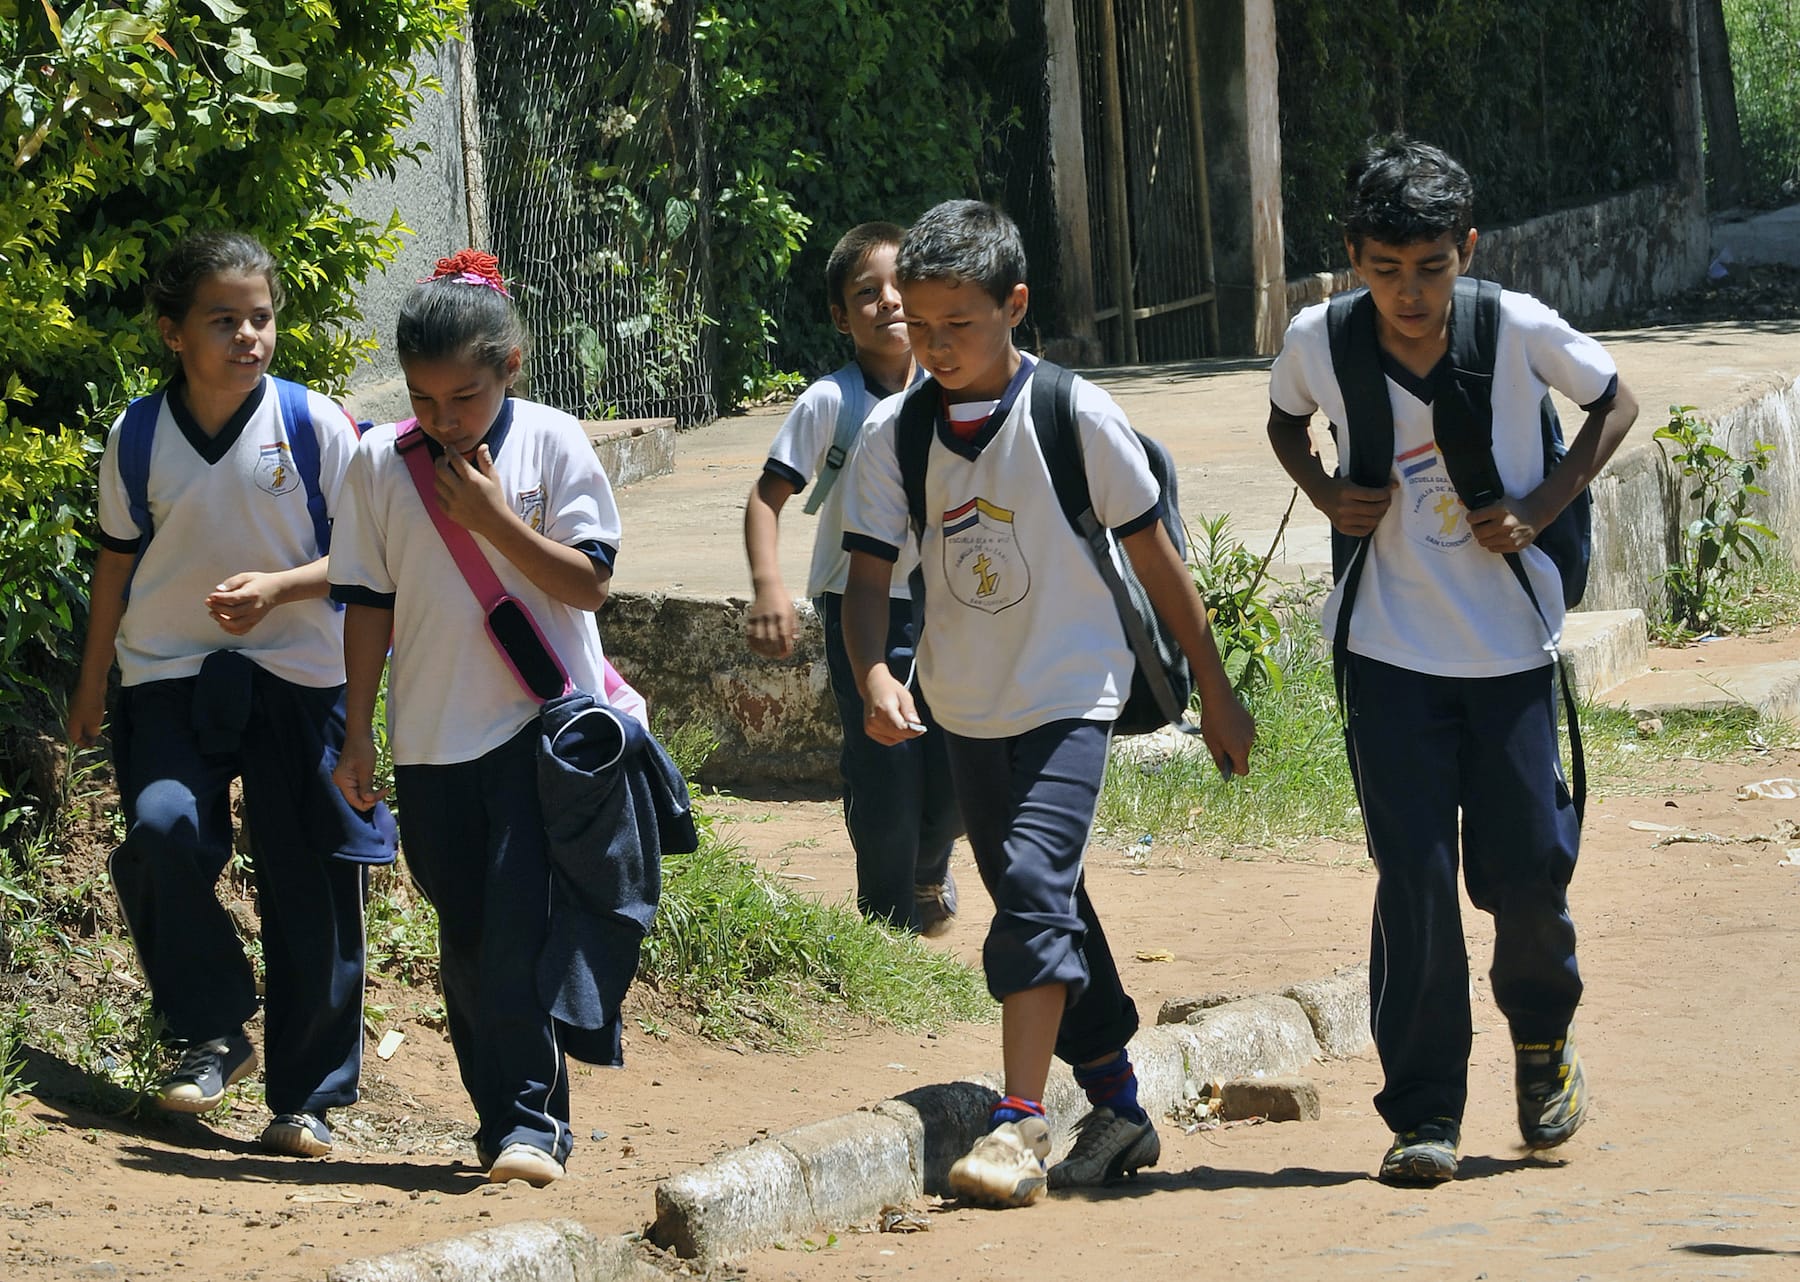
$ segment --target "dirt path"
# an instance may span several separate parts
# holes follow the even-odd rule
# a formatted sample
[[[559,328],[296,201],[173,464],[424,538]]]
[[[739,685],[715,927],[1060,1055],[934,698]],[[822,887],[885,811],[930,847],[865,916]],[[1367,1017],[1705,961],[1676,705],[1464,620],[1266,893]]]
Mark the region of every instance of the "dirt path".
[[[1492,940],[1484,918],[1469,914],[1478,1026],[1462,1180],[1430,1193],[1390,1191],[1369,1179],[1387,1137],[1369,1103],[1378,1075],[1372,1055],[1316,1066],[1326,1116],[1320,1123],[1184,1132],[1165,1123],[1162,1166],[1128,1186],[1008,1214],[933,1207],[929,1232],[901,1236],[851,1232],[746,1260],[750,1278],[817,1280],[916,1274],[936,1279],[1102,1277],[1367,1278],[1409,1270],[1447,1278],[1800,1277],[1800,1122],[1792,1099],[1800,1073],[1800,997],[1794,960],[1800,867],[1783,865],[1800,802],[1734,799],[1744,781],[1800,774],[1800,744],[1722,766],[1685,762],[1598,790],[1573,895],[1588,987],[1580,1031],[1595,1101],[1592,1119],[1558,1163],[1524,1159],[1511,1118],[1510,1055],[1482,973]],[[38,1100],[26,1105],[39,1130],[0,1172],[0,1278],[320,1279],[330,1264],[518,1219],[570,1215],[602,1233],[636,1230],[650,1218],[656,1180],[756,1137],[997,1061],[997,1026],[960,1026],[934,1036],[848,1032],[801,1059],[630,1032],[625,1070],[579,1070],[573,1082],[578,1148],[566,1182],[536,1193],[483,1186],[465,1140],[472,1123],[442,1034],[406,1023],[407,1040],[392,1061],[369,1060],[365,1104],[337,1115],[338,1154],[313,1164],[264,1157],[250,1144],[264,1117],[254,1110],[204,1123],[134,1122]],[[1102,849],[1092,859],[1092,889],[1122,957],[1166,949],[1174,961],[1126,961],[1126,980],[1148,1018],[1165,998],[1218,989],[1260,990],[1324,974],[1364,956],[1373,877],[1359,850],[1325,846],[1282,857],[1257,852],[1222,860],[1160,849],[1148,868]],[[721,798],[716,803],[748,850],[796,889],[838,898],[851,887],[851,861],[834,805]],[[942,944],[973,960],[980,944],[980,891],[965,854],[957,858],[970,912]],[[1774,841],[1669,844],[1637,822]],[[1791,640],[1752,647],[1760,657],[1800,656]],[[1674,663],[1726,662],[1728,652],[1700,650]],[[399,1006],[407,995],[383,989],[370,1000]]]

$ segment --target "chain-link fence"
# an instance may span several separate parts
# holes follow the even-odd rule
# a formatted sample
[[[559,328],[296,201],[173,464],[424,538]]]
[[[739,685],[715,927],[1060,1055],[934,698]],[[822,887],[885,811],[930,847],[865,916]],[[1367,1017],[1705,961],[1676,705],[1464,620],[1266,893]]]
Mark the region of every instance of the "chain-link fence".
[[[713,357],[706,323],[707,207],[704,125],[694,92],[691,0],[612,6],[584,0],[484,0],[474,6],[472,28],[490,245],[512,283],[530,338],[527,368],[532,397],[586,418],[671,416],[685,426],[714,416]]]

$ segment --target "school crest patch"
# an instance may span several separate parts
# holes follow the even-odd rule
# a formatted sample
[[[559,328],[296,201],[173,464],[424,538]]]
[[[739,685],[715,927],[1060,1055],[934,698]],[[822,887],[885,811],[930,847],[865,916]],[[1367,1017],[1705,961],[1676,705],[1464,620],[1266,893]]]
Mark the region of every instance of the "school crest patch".
[[[515,504],[515,509],[529,528],[538,533],[543,533],[545,520],[545,500],[542,486],[517,493]]]
[[[301,483],[286,441],[261,447],[254,471],[254,479],[259,488],[272,495],[279,496],[290,492]]]
[[[944,573],[952,594],[965,605],[995,614],[1023,600],[1030,590],[1030,569],[1014,534],[1013,513],[978,497],[944,514],[942,540]]]
[[[1396,456],[1396,465],[1401,475],[1406,505],[1403,524],[1413,541],[1441,552],[1451,552],[1470,542],[1474,536],[1465,519],[1465,508],[1449,478],[1434,442]]]

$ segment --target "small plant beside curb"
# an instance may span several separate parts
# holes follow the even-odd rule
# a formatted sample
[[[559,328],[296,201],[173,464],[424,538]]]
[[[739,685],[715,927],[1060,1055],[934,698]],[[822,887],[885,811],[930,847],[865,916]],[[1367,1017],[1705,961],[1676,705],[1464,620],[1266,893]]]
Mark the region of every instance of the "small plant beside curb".
[[[1779,536],[1750,512],[1753,499],[1768,494],[1758,480],[1770,464],[1774,445],[1756,441],[1747,457],[1740,459],[1715,440],[1714,431],[1693,406],[1670,406],[1670,421],[1653,434],[1683,478],[1686,499],[1697,506],[1697,513],[1682,529],[1677,562],[1663,574],[1671,625],[1678,630],[1701,635],[1716,629],[1727,604],[1726,586],[1736,573],[1762,561],[1768,544]]]

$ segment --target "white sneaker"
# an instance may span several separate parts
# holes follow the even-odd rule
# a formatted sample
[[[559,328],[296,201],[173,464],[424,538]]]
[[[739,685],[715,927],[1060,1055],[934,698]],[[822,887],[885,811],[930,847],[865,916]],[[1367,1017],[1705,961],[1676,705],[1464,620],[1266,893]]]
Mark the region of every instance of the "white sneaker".
[[[543,1187],[563,1177],[566,1173],[564,1166],[548,1153],[527,1143],[517,1142],[506,1146],[488,1170],[489,1183],[502,1184],[514,1179],[520,1179],[535,1187]]]
[[[1054,1188],[1095,1187],[1134,1173],[1142,1167],[1155,1165],[1160,1157],[1160,1139],[1148,1117],[1141,1123],[1129,1121],[1102,1105],[1093,1109],[1076,1123],[1074,1143],[1068,1156],[1049,1171],[1049,1185]]]
[[[969,1152],[953,1165],[947,1178],[954,1193],[983,1204],[1006,1207],[1027,1205],[1042,1197],[1047,1183],[1046,1160],[1051,1148],[1050,1130],[1043,1117],[1029,1116],[1018,1121],[1004,1123],[976,1141]]]

